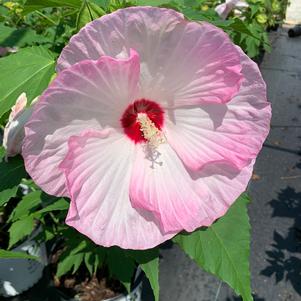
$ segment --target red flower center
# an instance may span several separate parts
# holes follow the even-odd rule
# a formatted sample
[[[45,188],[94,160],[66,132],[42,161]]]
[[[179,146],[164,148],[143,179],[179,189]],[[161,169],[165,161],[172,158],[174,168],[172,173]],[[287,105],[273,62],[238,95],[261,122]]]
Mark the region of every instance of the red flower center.
[[[145,114],[153,123],[158,130],[161,130],[164,120],[164,112],[160,105],[153,101],[145,99],[140,99],[135,101],[127,107],[122,116],[121,120],[121,124],[124,130],[124,133],[132,140],[136,143],[145,142],[146,140],[141,129],[141,124],[138,119],[138,114]]]

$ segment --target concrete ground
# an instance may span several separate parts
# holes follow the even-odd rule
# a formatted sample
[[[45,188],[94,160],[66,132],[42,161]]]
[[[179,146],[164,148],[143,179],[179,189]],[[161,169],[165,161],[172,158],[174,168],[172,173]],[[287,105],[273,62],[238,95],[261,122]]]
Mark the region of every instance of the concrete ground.
[[[289,39],[285,29],[281,29],[276,33],[272,34],[273,51],[265,56],[260,68],[268,88],[268,97],[272,104],[273,112],[271,131],[262,151],[259,156],[255,168],[256,180],[251,181],[249,191],[253,200],[249,207],[249,211],[252,227],[251,258],[252,285],[255,301],[301,301],[301,37]],[[160,301],[237,301],[242,300],[235,296],[226,284],[221,284],[215,277],[203,272],[175,245],[162,251],[162,259],[160,265]]]

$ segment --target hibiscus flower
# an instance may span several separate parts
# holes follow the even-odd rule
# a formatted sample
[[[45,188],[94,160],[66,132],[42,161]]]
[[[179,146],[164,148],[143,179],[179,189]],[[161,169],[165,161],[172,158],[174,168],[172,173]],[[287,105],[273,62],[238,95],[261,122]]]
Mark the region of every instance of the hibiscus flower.
[[[238,8],[247,8],[250,6],[243,0],[244,1],[236,0],[226,0],[225,2],[217,6],[216,6],[215,10],[220,17],[224,20],[226,19],[233,9]]]
[[[207,23],[188,22],[181,14],[169,9],[146,7],[133,7],[120,10],[89,23],[71,39],[60,55],[57,68],[58,76],[40,98],[25,129],[26,134],[23,149],[26,169],[38,185],[49,194],[70,197],[71,201],[66,223],[89,237],[96,243],[103,246],[117,245],[123,248],[144,249],[156,246],[183,230],[190,232],[202,226],[209,226],[226,212],[239,195],[245,190],[251,175],[254,161],[268,132],[271,113],[269,104],[266,100],[266,88],[256,64],[247,57],[240,48],[235,46],[223,31]]]

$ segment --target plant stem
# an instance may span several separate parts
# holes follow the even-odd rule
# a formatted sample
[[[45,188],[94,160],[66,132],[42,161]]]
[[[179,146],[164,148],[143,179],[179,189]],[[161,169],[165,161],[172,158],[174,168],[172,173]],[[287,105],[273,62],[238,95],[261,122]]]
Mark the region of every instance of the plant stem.
[[[217,290],[214,301],[217,301],[220,293],[221,287],[223,282],[221,280],[220,282]]]
[[[56,26],[57,26],[59,25],[50,18],[41,12],[37,10],[38,11],[35,11],[37,14],[43,17]]]
[[[94,20],[92,14],[92,13],[89,6],[88,2],[85,0],[85,4],[88,10],[90,17],[91,21],[93,21]]]

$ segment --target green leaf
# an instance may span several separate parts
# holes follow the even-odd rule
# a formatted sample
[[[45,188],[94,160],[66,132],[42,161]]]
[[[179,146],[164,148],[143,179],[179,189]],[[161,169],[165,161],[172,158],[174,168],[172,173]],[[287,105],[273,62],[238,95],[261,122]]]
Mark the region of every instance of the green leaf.
[[[23,14],[27,14],[33,11],[42,9],[50,7],[67,7],[80,8],[82,1],[80,0],[27,0],[24,6]]]
[[[188,7],[184,7],[181,11],[184,13],[185,17],[189,19],[189,20],[204,21],[212,21],[217,20],[219,19],[215,12],[211,9],[205,12],[200,10],[197,10],[187,6]]]
[[[262,36],[263,38],[263,46],[265,51],[270,52],[271,52],[272,49],[269,39],[268,35],[265,31]]]
[[[84,259],[84,253],[79,253],[77,254],[72,256],[73,260],[73,269],[72,274],[76,273],[76,272],[79,268]]]
[[[19,252],[9,251],[2,249],[0,249],[0,258],[7,259],[26,259],[39,260],[39,258],[35,256],[29,255],[27,253],[23,252]]]
[[[0,92],[0,117],[14,105],[18,97],[22,92],[26,92],[29,103],[37,96],[41,94],[48,85],[51,78],[55,71],[54,69],[55,61],[53,54],[45,48],[41,46],[33,46],[35,47],[25,48],[16,53],[0,59],[0,71],[1,69],[0,78],[1,85]]]
[[[94,249],[95,258],[93,266],[94,266],[93,271],[95,273],[96,273],[98,268],[103,265],[106,253],[106,252],[105,248],[104,248],[97,246],[96,249]]]
[[[74,241],[72,241],[68,240],[69,244],[70,244],[69,247],[71,247],[70,254],[72,254],[73,255],[78,253],[84,250],[87,246],[87,241],[85,240],[80,241],[80,243],[75,246],[74,245]]]
[[[232,206],[224,217],[221,218],[211,226],[205,229],[200,229],[190,234],[180,234],[173,239],[197,264],[205,270],[215,275],[230,285],[234,289],[236,293],[241,295],[244,301],[249,301],[253,300],[251,293],[249,263],[250,237],[250,227],[246,204],[250,201],[247,195],[243,194]]]
[[[146,250],[142,251],[130,250],[128,252],[129,256],[130,256],[135,259],[135,261],[139,264],[141,268],[144,272],[146,276],[149,280],[154,294],[155,300],[156,301],[160,300],[159,299],[159,251],[156,247],[155,249]]]
[[[34,210],[41,204],[41,196],[42,192],[40,191],[33,191],[35,192],[31,192],[22,198],[22,199],[17,205],[10,216],[9,221],[16,221],[16,220],[28,215]]]
[[[258,39],[258,37],[253,34],[255,33],[253,33],[245,22],[238,18],[233,18],[235,19],[232,19],[230,24],[229,25],[229,29],[230,29],[237,32],[243,33]]]
[[[84,0],[78,14],[76,23],[77,31],[88,23],[101,16],[107,13],[100,7],[96,4],[90,1],[86,0]]]
[[[2,146],[0,146],[0,164],[2,162],[5,156],[6,151],[4,147]]]
[[[60,198],[52,204],[34,213],[35,216],[38,216],[44,213],[55,211],[59,211],[66,210],[69,208],[69,202],[63,198]]]
[[[64,275],[72,269],[73,265],[73,256],[69,256],[60,261],[59,262],[57,268],[56,276],[59,277],[63,276]]]
[[[59,277],[60,277],[71,271],[71,270],[73,266],[73,273],[75,273],[77,269],[78,269],[84,258],[84,254],[82,253],[77,253],[79,254],[69,255],[60,260],[58,264],[56,276]]]
[[[135,269],[135,263],[133,259],[129,257],[126,256],[126,251],[118,248],[117,247],[113,247],[108,250],[107,256],[108,254],[107,262],[110,273],[113,276],[123,283],[128,292],[130,291],[131,282]]]
[[[35,241],[39,242],[37,243],[46,242],[56,237],[56,233],[54,227],[54,225],[50,225],[50,226],[43,225],[43,231],[39,232],[35,237]]]
[[[22,158],[19,156],[18,157],[10,158],[8,162],[4,161],[0,162],[0,206],[4,205],[8,202],[10,198],[14,197],[17,193],[18,187],[23,177],[27,176]]]
[[[91,0],[89,1],[94,3],[105,10],[108,10],[111,2],[111,0]]]
[[[93,272],[93,264],[95,260],[95,257],[93,253],[91,252],[86,252],[84,256],[85,256],[84,258],[85,264],[91,276],[92,276]]]
[[[15,47],[13,46],[23,47],[27,45],[31,45],[35,43],[39,43],[40,44],[46,41],[45,37],[41,35],[39,35],[33,30],[29,28],[21,28],[19,29],[11,27],[6,26],[2,24],[0,24],[0,43],[1,47]]]
[[[143,270],[147,278],[149,279],[154,295],[156,301],[159,301],[159,257],[157,257],[146,263],[140,264],[141,269]]]
[[[260,47],[259,49],[260,43],[260,42],[254,38],[248,37],[245,42],[246,44],[246,51],[247,55],[251,58],[253,58],[259,55]]]
[[[33,230],[35,225],[34,220],[32,216],[29,216],[25,218],[17,221],[13,223],[9,229],[9,236],[10,234],[9,241],[9,248],[10,248],[18,242],[23,239],[27,236],[31,234]]]
[[[164,6],[174,2],[171,0],[137,0],[135,1],[138,6]],[[184,4],[183,1],[177,1],[180,5],[180,3]]]

